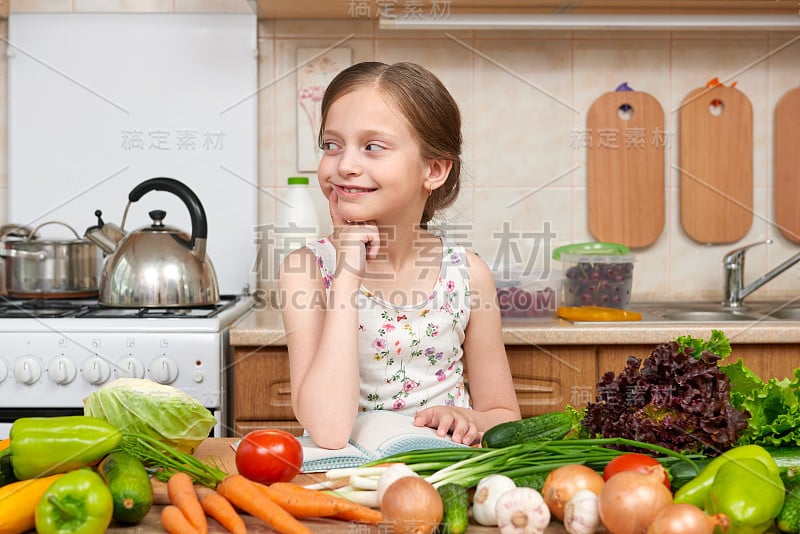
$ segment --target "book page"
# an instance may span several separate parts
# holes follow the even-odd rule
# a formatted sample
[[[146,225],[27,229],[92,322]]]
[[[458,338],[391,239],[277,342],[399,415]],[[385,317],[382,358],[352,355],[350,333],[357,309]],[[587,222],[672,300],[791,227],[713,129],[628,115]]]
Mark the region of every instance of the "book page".
[[[413,424],[413,416],[384,410],[376,410],[361,413],[356,420],[351,437],[350,443],[359,449],[372,459],[380,459],[394,454],[413,450],[452,447],[465,447],[465,445],[453,442],[450,436],[439,437],[435,429],[427,427],[418,427]]]
[[[317,472],[337,468],[355,467],[394,454],[413,450],[450,447],[467,447],[452,441],[449,436],[442,438],[437,435],[433,428],[413,426],[413,416],[382,410],[358,413],[348,445],[341,449],[325,449],[317,446],[309,436],[303,436],[298,438],[303,446],[304,459],[302,472]]]
[[[297,438],[300,442],[303,448],[303,462],[301,471],[307,473],[325,471],[333,469],[352,467],[356,467],[373,459],[368,457],[355,446],[350,443],[341,449],[327,449],[317,446],[309,436],[301,436]]]

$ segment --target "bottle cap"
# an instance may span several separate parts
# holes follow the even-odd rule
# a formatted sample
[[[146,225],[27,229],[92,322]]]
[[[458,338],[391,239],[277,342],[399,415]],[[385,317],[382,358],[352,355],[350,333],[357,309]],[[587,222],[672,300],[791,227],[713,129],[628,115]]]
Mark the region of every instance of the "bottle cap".
[[[308,177],[289,177],[287,181],[288,185],[308,185],[309,181]]]

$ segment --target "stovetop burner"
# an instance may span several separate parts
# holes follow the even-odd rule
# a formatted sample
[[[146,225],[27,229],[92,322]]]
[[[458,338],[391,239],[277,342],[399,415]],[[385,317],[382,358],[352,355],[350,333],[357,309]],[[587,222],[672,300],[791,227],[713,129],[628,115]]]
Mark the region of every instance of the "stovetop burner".
[[[7,318],[37,318],[42,319],[65,318],[212,318],[236,303],[238,297],[223,295],[219,303],[213,305],[193,307],[129,308],[112,308],[99,305],[96,299],[83,299],[61,300],[45,299],[13,300],[0,297],[0,319]]]

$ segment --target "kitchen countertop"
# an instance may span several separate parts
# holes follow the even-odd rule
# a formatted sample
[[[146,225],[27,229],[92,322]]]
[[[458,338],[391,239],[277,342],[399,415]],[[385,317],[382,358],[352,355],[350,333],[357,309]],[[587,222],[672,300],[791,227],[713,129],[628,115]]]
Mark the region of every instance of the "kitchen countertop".
[[[112,524],[106,532],[121,534],[165,532],[160,523],[160,513],[164,505],[168,503],[165,484],[153,479],[154,497],[154,506],[140,524],[124,527]],[[203,459],[213,458],[219,467],[230,473],[236,472],[234,450],[229,446],[236,438],[208,438],[198,448],[194,456]],[[358,534],[387,533],[387,524],[375,525],[352,524],[332,519],[315,519],[302,521],[315,533],[326,534],[338,534],[345,533]],[[241,514],[249,532],[275,532],[262,521],[246,514]],[[497,528],[485,527],[472,523],[466,533],[497,533]],[[559,521],[552,521],[545,534],[561,534],[567,532]],[[214,519],[208,518],[209,534],[223,533],[227,532]],[[294,481],[305,484],[315,482],[320,475],[301,474]],[[201,494],[204,488],[198,488]]]
[[[585,345],[608,344],[656,344],[683,335],[706,338],[712,328],[723,330],[734,344],[800,343],[800,321],[739,321],[686,323],[666,321],[573,323],[561,319],[506,319],[503,324],[503,337],[505,345]],[[235,346],[285,346],[286,342],[280,313],[273,309],[253,310],[233,326],[230,333],[230,343]],[[631,305],[631,309],[651,310],[666,304]]]

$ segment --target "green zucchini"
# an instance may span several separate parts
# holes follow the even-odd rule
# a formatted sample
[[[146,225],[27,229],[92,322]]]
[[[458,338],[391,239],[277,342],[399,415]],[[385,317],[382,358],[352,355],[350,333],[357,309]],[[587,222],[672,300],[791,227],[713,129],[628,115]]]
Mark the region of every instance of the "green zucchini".
[[[442,500],[443,508],[444,512],[442,521],[439,527],[440,534],[463,534],[467,529],[469,522],[468,514],[469,502],[468,493],[465,487],[455,483],[445,483],[437,489]]]
[[[117,522],[127,524],[138,523],[146,516],[153,504],[153,492],[149,475],[141,462],[133,456],[121,450],[112,452],[106,456],[98,466],[97,471],[106,483],[111,493],[113,500],[113,517]]]
[[[488,429],[484,434],[482,440],[482,447],[500,448],[522,443],[534,441],[563,439],[570,431],[572,427],[572,420],[566,412],[551,412],[545,414],[534,416],[520,420],[502,423]]]
[[[800,532],[800,473],[797,468],[793,467],[780,475],[784,483],[786,493],[783,505],[776,519],[776,526],[781,532],[790,533],[795,533]]]

